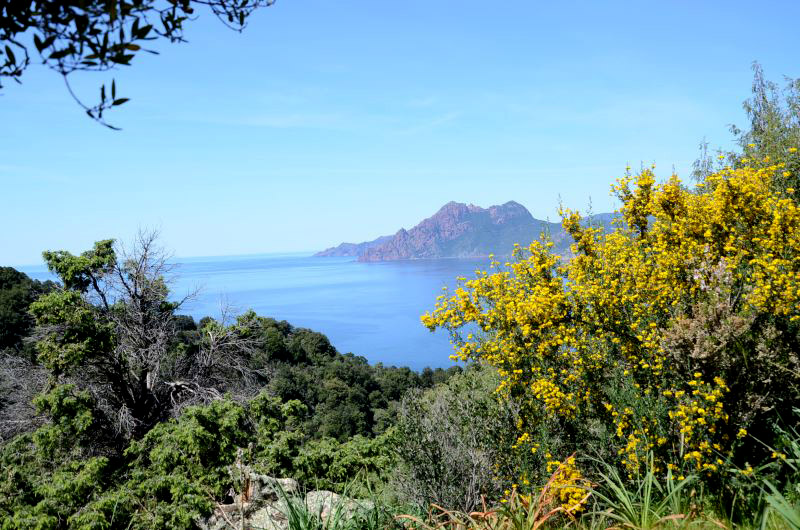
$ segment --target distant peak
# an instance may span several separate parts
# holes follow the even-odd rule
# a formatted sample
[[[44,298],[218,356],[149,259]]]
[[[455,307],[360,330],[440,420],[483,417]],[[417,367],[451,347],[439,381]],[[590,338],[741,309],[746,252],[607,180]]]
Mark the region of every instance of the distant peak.
[[[441,214],[453,214],[472,213],[486,211],[482,208],[473,204],[467,204],[454,201],[450,201],[441,207],[434,216]]]
[[[513,218],[526,217],[533,219],[530,213],[524,206],[512,200],[501,205],[493,206],[488,209],[490,216],[495,223],[503,223]]]
[[[489,210],[505,210],[510,211],[514,210],[523,211],[528,211],[525,207],[519,203],[515,201],[511,200],[504,203],[500,205],[494,205],[489,207]]]
[[[442,211],[465,210],[468,209],[468,205],[454,201],[450,201],[444,205],[439,209],[440,213]]]

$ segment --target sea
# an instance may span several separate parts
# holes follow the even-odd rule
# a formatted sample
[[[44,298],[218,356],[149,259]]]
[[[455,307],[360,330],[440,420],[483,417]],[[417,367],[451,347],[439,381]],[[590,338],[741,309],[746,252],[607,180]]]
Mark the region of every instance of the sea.
[[[371,363],[411,367],[417,371],[425,367],[448,367],[456,364],[450,358],[453,352],[448,333],[442,330],[430,332],[419,322],[422,313],[432,310],[443,286],[454,288],[458,276],[473,277],[477,269],[487,269],[488,259],[439,259],[362,263],[351,257],[314,257],[309,252],[236,256],[201,257],[176,259],[170,287],[172,298],[176,300],[196,291],[195,296],[187,301],[179,312],[191,315],[197,320],[205,316],[221,318],[223,314],[234,315],[252,309],[259,315],[287,321],[295,327],[304,327],[324,333],[339,352],[363,356]],[[38,280],[54,279],[44,265],[18,268]]]

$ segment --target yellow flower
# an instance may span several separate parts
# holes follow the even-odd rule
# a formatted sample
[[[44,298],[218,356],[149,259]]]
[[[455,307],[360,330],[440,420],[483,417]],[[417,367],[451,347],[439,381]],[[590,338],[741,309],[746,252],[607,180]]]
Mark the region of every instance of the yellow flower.
[[[793,322],[800,320],[800,209],[789,189],[780,192],[782,165],[765,166],[759,159],[759,167],[727,167],[707,176],[696,189],[688,189],[676,175],[659,184],[653,170],[645,169],[635,176],[627,173],[611,187],[621,203],[619,224],[607,232],[587,224],[577,212],[562,209],[562,226],[572,241],[570,261],[555,255],[546,236],[524,248],[516,246],[514,259],[505,270],[479,271],[454,292],[449,291],[422,320],[429,329],[444,328],[452,333],[457,358],[493,366],[499,373],[498,397],[522,396],[532,414],[518,424],[518,450],[541,454],[522,434],[530,431],[528,422],[546,420],[582,427],[591,416],[616,438],[617,464],[632,475],[642,470],[647,452],[657,450],[660,468],[688,466],[694,472],[725,473],[717,458],[730,452],[735,444],[725,433],[736,432],[739,440],[748,435],[746,429],[728,424],[731,399],[726,381],[719,376],[707,380],[701,371],[685,374],[664,346],[669,323],[690,317],[691,308],[708,299],[709,283],[725,281],[698,266],[698,256],[723,268],[720,275],[746,286],[741,303],[749,312]],[[595,373],[614,373],[626,390],[624,398],[607,390]],[[666,409],[666,415],[650,414],[646,404],[658,400]],[[603,403],[602,419],[593,406]],[[556,461],[547,453],[546,462],[552,467]],[[475,327],[485,333],[468,335]]]
[[[741,438],[740,439],[746,436],[747,436],[748,433],[747,433],[746,429],[742,428],[740,428],[737,434],[737,438]]]

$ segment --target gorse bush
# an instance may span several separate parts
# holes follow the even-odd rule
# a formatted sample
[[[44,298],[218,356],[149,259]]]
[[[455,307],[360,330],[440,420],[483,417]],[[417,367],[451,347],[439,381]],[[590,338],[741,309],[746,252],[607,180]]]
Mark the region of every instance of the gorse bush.
[[[630,476],[641,471],[652,451],[657,472],[673,471],[677,476],[699,473],[711,483],[732,465],[759,458],[765,451],[747,432],[769,440],[769,427],[798,402],[800,306],[800,210],[786,163],[771,165],[769,160],[745,160],[743,167],[722,167],[690,190],[674,175],[660,185],[651,169],[622,177],[612,189],[622,203],[615,228],[610,233],[584,224],[576,212],[563,210],[563,224],[572,237],[574,258],[567,262],[550,252],[548,239],[515,250],[516,260],[464,282],[452,295],[441,297],[434,310],[421,318],[428,328],[444,327],[452,332],[460,359],[494,365],[500,374],[499,392],[522,401],[517,448],[540,456],[540,475],[517,477],[520,482],[543,478],[542,470],[576,451],[591,451],[616,465]],[[788,148],[784,159],[796,163],[797,149]]]

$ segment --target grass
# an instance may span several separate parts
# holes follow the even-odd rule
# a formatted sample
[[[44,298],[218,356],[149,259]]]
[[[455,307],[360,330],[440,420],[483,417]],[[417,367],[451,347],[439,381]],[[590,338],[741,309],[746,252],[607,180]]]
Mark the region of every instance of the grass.
[[[697,516],[686,494],[686,488],[695,482],[698,478],[692,475],[678,481],[669,469],[663,481],[658,478],[653,461],[652,454],[647,459],[646,472],[635,477],[632,485],[622,477],[618,471],[610,465],[600,462],[605,471],[599,474],[601,480],[598,486],[593,489],[592,496],[597,506],[603,506],[602,510],[596,510],[592,513],[614,522],[615,526],[638,530],[649,530],[659,528],[686,528]]]

